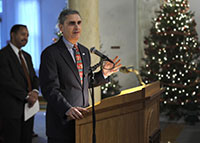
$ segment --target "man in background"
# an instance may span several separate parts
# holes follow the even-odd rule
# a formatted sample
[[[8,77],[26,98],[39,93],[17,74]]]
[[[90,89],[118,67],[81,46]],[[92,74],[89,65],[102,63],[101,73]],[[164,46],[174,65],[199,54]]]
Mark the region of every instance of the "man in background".
[[[17,24],[12,27],[10,33],[10,37],[11,39],[8,45],[0,50],[0,109],[0,116],[2,123],[2,135],[5,143],[31,143],[32,141],[33,121],[33,117],[24,122],[24,107],[25,103],[28,103],[28,107],[32,107],[38,98],[39,81],[35,73],[31,57],[28,53],[21,49],[27,44],[29,35],[27,27],[24,25]]]
[[[62,32],[63,36],[56,43],[51,45],[45,49],[42,53],[41,58],[41,62],[39,74],[42,94],[47,101],[46,126],[46,131],[48,138],[48,143],[75,143],[75,119],[81,119],[87,111],[86,107],[89,105],[88,100],[88,89],[91,84],[90,76],[89,72],[91,61],[89,50],[78,42],[81,32],[81,18],[79,12],[75,10],[65,9],[60,14],[58,19],[60,31]],[[94,74],[94,87],[105,83],[109,81],[108,76],[117,71],[121,66],[120,61],[117,56],[112,62],[114,63],[106,62],[102,70]]]

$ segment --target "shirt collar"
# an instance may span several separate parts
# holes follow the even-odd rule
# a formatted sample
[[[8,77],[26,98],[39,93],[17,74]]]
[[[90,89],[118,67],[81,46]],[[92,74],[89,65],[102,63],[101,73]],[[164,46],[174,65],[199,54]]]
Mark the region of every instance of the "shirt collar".
[[[10,42],[11,43],[9,43],[11,47],[17,56],[18,56],[18,54],[20,50],[21,49],[19,49],[14,45]]]
[[[71,43],[63,37],[62,38],[65,44],[68,49],[72,49],[74,46],[75,45]],[[75,44],[78,45],[78,43]]]

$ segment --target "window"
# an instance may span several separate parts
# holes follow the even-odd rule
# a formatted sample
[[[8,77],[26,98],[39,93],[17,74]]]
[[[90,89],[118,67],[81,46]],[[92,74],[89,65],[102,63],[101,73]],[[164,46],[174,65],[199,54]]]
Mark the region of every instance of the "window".
[[[1,33],[2,35],[2,18],[3,6],[3,2],[4,1],[0,0],[0,49],[2,46],[2,40],[1,35],[2,37]]]
[[[23,24],[27,25],[29,32],[29,39],[27,45],[22,49],[24,50],[31,54],[33,62],[34,67],[36,71],[39,69],[40,61],[40,51],[41,47],[40,28],[40,11],[39,0],[18,0],[18,2],[16,12],[16,23]]]
[[[4,12],[3,11],[3,4],[2,0],[0,0],[0,13]]]

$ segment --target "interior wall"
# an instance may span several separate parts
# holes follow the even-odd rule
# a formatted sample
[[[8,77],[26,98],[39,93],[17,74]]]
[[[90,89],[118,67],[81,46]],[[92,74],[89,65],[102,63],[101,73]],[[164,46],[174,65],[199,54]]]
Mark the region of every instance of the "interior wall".
[[[99,0],[99,9],[100,17],[99,15],[100,27],[100,43],[102,46],[101,51],[108,55],[108,56],[112,58],[116,55],[120,56],[123,65],[134,65],[135,69],[139,69],[142,64],[141,58],[144,57],[144,45],[143,41],[145,36],[149,35],[149,29],[151,28],[152,24],[151,25],[152,20],[155,16],[155,10],[159,10],[161,4],[164,0],[122,0],[124,1],[118,0]],[[118,77],[119,83],[122,87],[122,89],[133,87],[139,85],[136,77],[133,73],[125,74],[118,71]],[[191,11],[195,12],[195,20],[197,23],[197,28],[198,35],[200,38],[200,8],[199,10],[200,1],[196,0],[189,0],[190,8]],[[120,46],[120,49],[111,49],[112,46]]]
[[[195,16],[194,17],[197,24],[196,29],[198,34],[199,40],[200,42],[200,7],[199,9],[200,1],[198,0],[189,0],[190,8],[190,10],[194,12]]]
[[[16,2],[17,1],[13,0],[11,4],[11,2],[7,0],[3,0],[3,9],[1,25],[1,33],[2,31],[1,35],[2,39],[0,40],[2,41],[1,46],[3,47],[7,45],[7,41],[10,40],[10,30],[13,25],[14,23],[15,25],[15,16],[16,18],[15,11],[15,6]]]
[[[149,35],[150,31],[150,29],[152,26],[152,19],[156,17],[155,12],[156,10],[160,10],[160,6],[162,1],[160,0],[143,0],[142,2],[141,0],[138,6],[138,22],[139,24],[138,29],[138,43],[139,51],[138,55],[139,59],[139,65],[140,67],[143,63],[141,59],[144,57],[144,46],[145,48],[144,41],[144,37]]]
[[[45,49],[48,46],[53,43],[52,39],[58,37],[55,35],[56,29],[57,19],[59,15],[59,13],[64,9],[62,8],[66,8],[67,4],[66,0],[57,0],[59,1],[51,0],[41,0],[41,6],[40,4],[41,10],[41,34],[42,40],[41,46],[42,44],[41,50]]]
[[[100,0],[99,3],[99,11],[100,17],[99,15],[100,29],[100,37],[101,51],[105,53],[108,57],[113,58],[117,55],[119,56],[123,65],[137,65],[138,54],[137,53],[137,21],[136,23],[137,16],[136,12],[137,13],[136,9],[137,5],[137,1],[135,0]],[[133,74],[132,73],[128,74],[123,74],[119,72],[118,77],[120,84],[124,86],[125,89],[128,85],[135,86],[137,85],[136,80]],[[118,49],[113,49],[110,47],[121,47]]]
[[[122,0],[124,1],[118,0],[99,0],[100,26],[100,39],[102,46],[101,51],[113,58],[115,55],[119,55],[121,62],[124,66],[133,65],[135,69],[139,70],[140,63],[143,52],[143,38],[150,26],[153,12],[159,5],[160,0]],[[125,89],[137,86],[139,85],[138,81],[134,73],[130,73],[126,74],[125,73],[117,72],[118,76],[117,80],[119,80],[119,84],[122,86],[122,90]],[[112,46],[119,46],[121,49],[111,49]]]

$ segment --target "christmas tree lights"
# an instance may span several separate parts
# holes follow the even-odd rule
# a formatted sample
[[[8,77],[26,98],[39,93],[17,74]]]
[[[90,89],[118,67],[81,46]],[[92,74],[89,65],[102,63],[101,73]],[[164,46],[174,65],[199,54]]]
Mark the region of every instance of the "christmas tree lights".
[[[192,110],[196,110],[199,108],[200,98],[200,74],[198,66],[199,64],[199,59],[198,59],[200,51],[199,48],[198,36],[195,28],[196,24],[194,18],[194,14],[189,9],[189,5],[187,0],[165,0],[159,11],[156,11],[157,17],[152,21],[153,25],[150,31],[149,36],[145,37],[145,57],[143,58],[145,65],[141,67],[141,74],[145,83],[153,82],[158,80],[161,82],[161,86],[165,88],[165,91],[161,99],[161,106],[164,111],[167,111],[170,118],[175,118],[176,116],[179,118],[183,116],[188,117],[188,113]],[[198,117],[198,111],[197,114]]]

